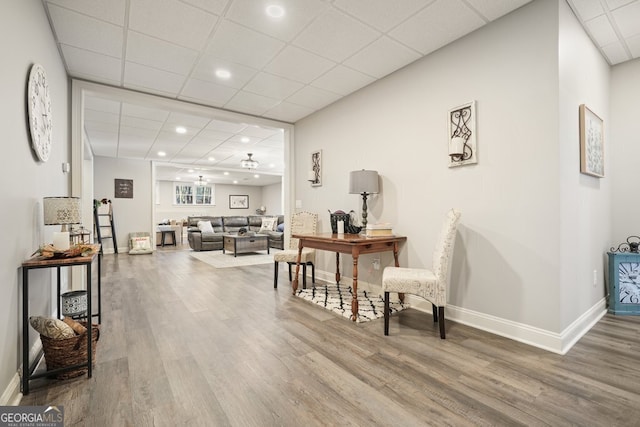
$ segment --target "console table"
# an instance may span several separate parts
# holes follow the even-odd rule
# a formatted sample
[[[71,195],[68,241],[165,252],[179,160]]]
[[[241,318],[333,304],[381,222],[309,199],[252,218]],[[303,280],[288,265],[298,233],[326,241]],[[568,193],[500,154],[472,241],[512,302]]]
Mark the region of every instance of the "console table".
[[[298,285],[298,277],[301,255],[303,247],[313,248],[327,251],[336,252],[336,274],[335,272],[336,283],[340,282],[339,261],[339,253],[351,254],[353,261],[353,282],[352,315],[351,320],[356,321],[358,313],[357,286],[358,266],[358,259],[361,254],[366,254],[393,251],[395,263],[395,267],[399,267],[398,256],[398,247],[400,242],[406,241],[406,237],[402,236],[365,237],[364,235],[356,234],[347,234],[316,233],[312,234],[294,234],[290,237],[299,239],[299,244],[297,262],[294,279],[292,283],[293,295],[297,291]]]
[[[55,259],[36,257],[22,262],[22,296],[23,300],[22,311],[22,364],[23,368],[22,383],[22,393],[26,396],[29,392],[29,380],[81,367],[87,367],[88,378],[92,376],[92,329],[90,325],[92,317],[98,317],[98,323],[101,323],[101,264],[100,245],[92,245],[93,252],[89,255],[70,258],[59,258]],[[37,356],[32,366],[29,363],[29,271],[34,269],[53,268],[57,269],[57,312],[59,317],[61,310],[61,267],[85,266],[86,271],[88,327],[87,326],[88,358],[86,363],[35,374],[33,373],[42,355]],[[92,313],[92,264],[97,258],[97,265],[98,313]]]

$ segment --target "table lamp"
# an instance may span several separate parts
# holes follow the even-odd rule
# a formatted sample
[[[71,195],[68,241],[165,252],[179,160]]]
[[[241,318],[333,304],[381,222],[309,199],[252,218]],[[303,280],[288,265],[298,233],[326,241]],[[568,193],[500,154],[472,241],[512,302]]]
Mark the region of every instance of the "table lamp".
[[[361,194],[363,198],[362,215],[362,222],[363,230],[366,230],[367,220],[367,195],[374,193],[378,193],[379,189],[378,182],[378,171],[366,170],[362,170],[350,172],[349,181],[349,194]]]
[[[58,249],[63,250],[68,250],[70,246],[70,237],[67,228],[67,224],[79,224],[81,221],[81,199],[78,197],[43,197],[44,225],[61,225],[61,232],[53,232],[53,246]]]

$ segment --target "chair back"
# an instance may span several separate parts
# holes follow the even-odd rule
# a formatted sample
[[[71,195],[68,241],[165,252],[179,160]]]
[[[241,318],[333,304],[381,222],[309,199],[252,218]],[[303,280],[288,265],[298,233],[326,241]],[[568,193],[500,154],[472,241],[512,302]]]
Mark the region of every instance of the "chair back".
[[[433,272],[437,279],[440,286],[445,286],[447,282],[447,277],[450,259],[452,255],[455,240],[455,236],[461,213],[455,209],[451,209],[447,214],[439,237],[433,253]]]
[[[302,211],[292,214],[291,222],[287,228],[289,229],[289,237],[293,234],[302,234],[315,233],[317,230],[318,215],[310,212]],[[289,248],[297,250],[298,248],[298,239],[290,238]]]

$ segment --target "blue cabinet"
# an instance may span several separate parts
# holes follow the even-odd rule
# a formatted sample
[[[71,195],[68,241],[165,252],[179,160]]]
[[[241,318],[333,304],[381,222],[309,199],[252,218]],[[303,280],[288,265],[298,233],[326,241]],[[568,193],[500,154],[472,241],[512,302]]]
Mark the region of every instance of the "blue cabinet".
[[[617,315],[640,315],[640,254],[636,253],[613,253],[609,252],[609,303],[608,312]]]

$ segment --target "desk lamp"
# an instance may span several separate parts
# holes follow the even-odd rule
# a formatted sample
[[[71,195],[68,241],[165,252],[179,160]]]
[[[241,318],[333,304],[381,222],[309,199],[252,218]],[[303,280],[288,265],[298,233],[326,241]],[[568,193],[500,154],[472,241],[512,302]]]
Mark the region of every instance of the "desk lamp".
[[[367,220],[367,195],[374,193],[378,193],[379,189],[378,182],[378,171],[364,170],[350,172],[349,181],[349,194],[361,194],[363,199],[362,214],[362,222],[363,230],[366,230]]]

